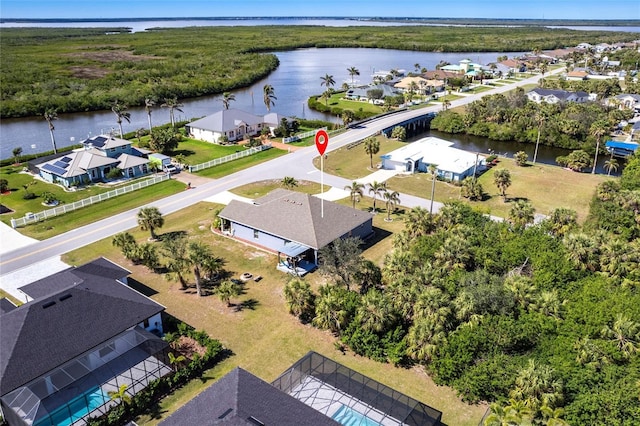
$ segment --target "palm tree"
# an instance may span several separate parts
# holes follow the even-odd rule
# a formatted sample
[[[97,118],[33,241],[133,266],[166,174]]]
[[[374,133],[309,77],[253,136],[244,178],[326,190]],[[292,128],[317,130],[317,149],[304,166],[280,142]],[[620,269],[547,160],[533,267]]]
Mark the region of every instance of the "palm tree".
[[[137,221],[141,229],[150,231],[150,240],[156,240],[157,236],[155,233],[155,228],[161,228],[164,224],[164,219],[158,208],[154,207],[145,207],[140,209],[137,215]]]
[[[58,119],[57,112],[55,109],[49,109],[44,112],[44,117],[48,124],[49,128],[52,145],[54,154],[57,154],[57,149],[55,140],[54,133],[55,128],[53,124],[53,121]]]
[[[530,409],[535,416],[541,406],[553,407],[562,400],[563,394],[561,382],[555,378],[554,372],[551,367],[544,365],[537,365],[534,359],[529,359],[528,366],[520,371],[515,381],[515,387],[510,393],[510,397],[516,400],[522,401],[526,407]]]
[[[623,354],[624,358],[628,358],[635,353],[640,351],[640,324],[632,320],[623,314],[618,314],[612,326],[605,325],[601,331],[602,337],[612,340]]]
[[[409,329],[406,339],[407,341],[407,355],[420,362],[429,362],[436,352],[439,346],[446,343],[446,333],[440,321],[436,321],[431,317],[419,317]]]
[[[130,113],[126,111],[128,108],[125,104],[121,104],[116,100],[111,108],[112,112],[116,115],[119,128],[120,132],[120,136],[122,139],[123,135],[122,123],[125,119],[129,124],[130,120]]]
[[[165,98],[164,103],[160,106],[163,107],[169,108],[169,112],[171,124],[174,129],[175,127],[175,111],[183,112],[181,108],[184,104],[179,103],[177,97],[172,97],[174,98]]]
[[[327,89],[328,90],[335,85],[335,81],[332,75],[327,74],[326,73],[324,77],[320,77],[322,81],[321,82],[321,86],[323,86],[324,85]]]
[[[364,147],[365,153],[370,156],[370,166],[373,170],[373,159],[372,161],[373,156],[379,152],[380,148],[380,144],[378,140],[375,136],[370,136],[365,139],[364,143]]]
[[[239,296],[242,292],[240,285],[230,280],[224,280],[218,287],[216,291],[221,301],[227,304],[227,308],[228,307],[232,306],[231,298]]]
[[[509,212],[509,219],[516,229],[523,230],[526,226],[528,224],[532,223],[534,219],[534,214],[535,210],[529,201],[522,200],[518,200],[512,207]]]
[[[174,370],[177,370],[178,365],[186,361],[186,357],[184,355],[180,355],[176,357],[173,352],[169,351],[168,354],[169,363],[172,367],[173,365]]]
[[[360,74],[359,70],[355,67],[351,67],[347,69],[352,81],[352,86],[354,83],[354,76],[359,76]]]
[[[294,277],[285,285],[283,291],[289,313],[301,319],[309,315],[314,307],[314,297],[309,283],[298,277]]]
[[[420,71],[421,67],[419,63],[415,63],[414,65],[414,69],[416,72]]]
[[[393,323],[395,319],[392,307],[388,300],[380,290],[370,289],[362,298],[357,313],[356,317],[363,329],[369,331],[377,333],[382,333],[387,330]]]
[[[391,221],[391,214],[392,210],[395,210],[395,206],[400,203],[399,192],[387,190],[382,194],[386,204],[387,216],[386,221],[389,222]]]
[[[610,126],[608,122],[604,120],[597,120],[591,125],[590,130],[590,134],[595,137],[597,142],[596,147],[593,165],[592,174],[595,174],[595,170],[597,165],[597,159],[600,145],[602,136],[608,134],[610,130]]]
[[[373,182],[369,184],[369,189],[368,193],[373,195],[373,212],[375,215],[376,211],[376,203],[377,197],[378,195],[382,195],[386,190],[386,184],[385,182],[381,182],[373,181]]]
[[[607,175],[610,176],[611,172],[614,171],[614,172],[618,170],[619,164],[617,160],[613,158],[612,158],[604,162],[604,169],[607,171]]]
[[[187,290],[187,282],[184,276],[187,273],[191,266],[190,260],[188,254],[188,242],[186,236],[180,235],[177,237],[164,239],[162,243],[162,253],[167,259],[166,267],[168,272],[167,271],[166,277],[172,280],[177,280],[180,284],[182,290]]]
[[[229,92],[224,92],[222,101],[223,103],[223,108],[228,111],[230,104],[231,101],[235,101],[235,95]]]
[[[286,176],[281,180],[281,185],[287,189],[291,189],[298,186],[298,182],[297,181],[294,177]]]
[[[432,229],[432,225],[431,214],[425,209],[419,206],[413,208],[406,214],[404,219],[405,225],[405,230],[409,236],[410,239],[414,239],[419,237],[428,235]]]
[[[149,133],[153,132],[152,131],[152,122],[151,120],[152,108],[156,103],[154,99],[150,98],[146,98],[145,101],[145,110],[147,113],[148,117]]]
[[[352,206],[355,210],[356,201],[357,203],[363,196],[364,184],[360,183],[354,180],[351,185],[348,185],[344,187],[345,190],[350,192],[350,198],[352,202]]]
[[[269,112],[270,112],[270,108],[275,105],[274,100],[277,100],[274,89],[271,85],[267,84],[263,86],[263,100],[266,107]]]
[[[196,286],[197,296],[203,296],[202,287],[203,279],[202,277],[203,273],[207,266],[209,259],[214,258],[213,254],[210,247],[201,242],[195,241],[197,242],[191,242],[188,247],[188,258],[193,268],[193,270]]]
[[[22,147],[17,147],[12,150],[12,154],[14,157],[14,162],[15,164],[19,164],[20,156],[21,155],[23,151]]]
[[[433,164],[430,164],[428,168],[429,172],[431,175],[432,182],[431,195],[430,210],[429,210],[431,217],[433,213],[433,207],[435,192],[436,175],[438,168],[437,170],[437,165]]]
[[[506,202],[506,192],[507,188],[511,185],[511,176],[509,170],[505,169],[499,169],[494,172],[494,184],[496,185],[500,192],[504,202]]]
[[[442,107],[443,111],[447,110],[450,107],[451,103],[448,99],[443,99],[442,103]]]
[[[128,387],[129,386],[125,384],[121,384],[117,391],[108,391],[107,393],[111,400],[115,400],[119,399],[123,404],[127,405],[131,402],[131,398],[127,393],[126,391]]]
[[[317,327],[330,330],[334,333],[338,332],[346,326],[349,318],[349,313],[346,308],[345,304],[346,300],[338,287],[334,286],[324,286],[320,288],[320,295],[316,302],[315,316],[312,323]]]

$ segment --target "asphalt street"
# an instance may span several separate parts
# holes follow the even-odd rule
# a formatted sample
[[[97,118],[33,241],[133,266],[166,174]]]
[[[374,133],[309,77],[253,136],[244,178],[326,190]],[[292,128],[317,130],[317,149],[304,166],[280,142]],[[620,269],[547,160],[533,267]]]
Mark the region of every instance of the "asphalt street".
[[[154,202],[150,204],[158,208],[164,216],[199,202],[218,193],[246,184],[267,179],[280,179],[287,175],[299,180],[323,181],[327,191],[331,187],[343,188],[351,184],[350,180],[326,174],[321,177],[321,173],[313,164],[312,160],[319,154],[313,145],[266,162]],[[0,261],[0,288],[2,284],[2,276],[23,268],[34,267],[41,261],[52,258],[123,231],[137,226],[136,217],[139,207],[76,229],[46,240],[37,242],[11,251],[3,251]],[[333,151],[351,142],[367,137],[406,119],[441,110],[441,105],[400,112],[367,122],[331,138],[327,150],[328,156]],[[536,83],[542,76],[536,75],[528,79],[477,94],[469,95],[451,102],[451,107],[463,105],[474,101],[485,95],[506,92],[517,86]],[[418,206],[429,208],[430,200],[400,193],[401,205],[410,208]],[[434,212],[439,209],[441,203],[434,203]],[[560,73],[563,69],[558,69],[551,73]]]

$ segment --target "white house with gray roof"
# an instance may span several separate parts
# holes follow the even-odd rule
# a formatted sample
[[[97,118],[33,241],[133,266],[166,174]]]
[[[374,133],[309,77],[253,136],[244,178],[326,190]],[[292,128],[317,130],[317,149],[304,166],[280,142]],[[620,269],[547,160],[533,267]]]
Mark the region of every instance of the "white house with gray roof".
[[[309,269],[313,269],[318,263],[318,251],[339,238],[354,237],[367,238],[373,234],[372,217],[370,213],[328,201],[324,201],[312,195],[282,189],[276,189],[265,196],[255,200],[251,204],[233,199],[219,214],[221,221],[221,231],[225,234],[261,247],[278,254],[281,263],[289,262],[289,266],[296,266],[304,261],[308,262]]]
[[[190,137],[200,140],[212,143],[221,143],[220,139],[224,136],[231,142],[241,140],[247,137],[259,135],[263,128],[265,121],[264,117],[255,115],[247,112],[236,109],[229,109],[220,111],[190,123],[185,126]]]
[[[588,93],[581,91],[573,92],[562,90],[535,88],[527,93],[528,99],[534,102],[539,103],[545,102],[551,104],[562,102],[569,102],[584,103],[593,100]]]

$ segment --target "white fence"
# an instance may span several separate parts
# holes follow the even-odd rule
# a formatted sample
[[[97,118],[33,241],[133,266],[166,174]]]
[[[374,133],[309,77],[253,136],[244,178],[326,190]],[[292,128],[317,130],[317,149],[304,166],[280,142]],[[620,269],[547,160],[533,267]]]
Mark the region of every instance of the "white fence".
[[[284,138],[283,137],[282,142],[286,144],[287,143],[293,142],[312,136],[314,136],[319,129],[318,130],[314,130],[301,133],[290,137]],[[321,128],[321,129],[326,131],[328,129],[325,127]]]
[[[170,179],[169,175],[163,174],[163,175],[144,180],[127,186],[122,187],[69,204],[65,204],[51,209],[36,213],[27,213],[24,217],[16,219],[11,218],[11,225],[14,229],[20,227],[46,219],[67,213],[114,197],[135,191]]]
[[[203,163],[191,166],[189,166],[189,172],[195,172],[231,161],[249,156],[267,149],[269,149],[273,146],[270,144],[266,144],[257,147],[253,147],[224,157],[219,158]]]

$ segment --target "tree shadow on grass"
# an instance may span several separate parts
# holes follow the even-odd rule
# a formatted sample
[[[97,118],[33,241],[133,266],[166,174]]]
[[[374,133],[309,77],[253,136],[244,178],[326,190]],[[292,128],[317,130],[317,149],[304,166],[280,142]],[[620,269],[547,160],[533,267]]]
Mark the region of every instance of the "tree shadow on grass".
[[[245,309],[254,310],[255,310],[258,305],[259,307],[259,301],[255,299],[251,298],[251,299],[246,300],[234,305],[234,310],[235,312],[239,312]]]
[[[187,233],[186,231],[182,230],[178,231],[174,231],[168,232],[158,235],[158,240],[163,241],[170,240],[182,237],[186,237]]]
[[[195,154],[195,151],[187,149],[179,149],[171,152],[171,156],[183,155],[183,156],[187,157]]]

